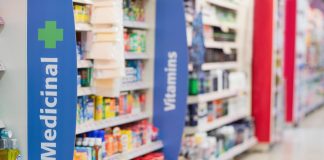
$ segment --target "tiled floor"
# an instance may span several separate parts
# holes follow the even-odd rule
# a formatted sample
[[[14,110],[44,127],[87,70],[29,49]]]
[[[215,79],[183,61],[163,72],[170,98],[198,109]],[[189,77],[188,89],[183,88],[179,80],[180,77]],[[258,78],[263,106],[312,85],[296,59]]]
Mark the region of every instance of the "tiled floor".
[[[322,109],[317,110],[311,114],[305,119],[303,121],[300,127],[291,129],[288,129],[285,133],[282,143],[277,145],[268,152],[264,152],[250,153],[237,159],[240,160],[324,160],[324,107],[320,108]]]

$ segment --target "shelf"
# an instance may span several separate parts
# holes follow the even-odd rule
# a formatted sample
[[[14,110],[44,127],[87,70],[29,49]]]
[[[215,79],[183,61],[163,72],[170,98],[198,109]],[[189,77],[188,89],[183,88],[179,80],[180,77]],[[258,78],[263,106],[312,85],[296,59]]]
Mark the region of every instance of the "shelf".
[[[203,21],[205,25],[207,25],[221,28],[222,31],[227,32],[228,32],[229,28],[230,29],[236,30],[237,29],[237,25],[235,24],[220,22],[216,20],[209,20],[206,18],[205,17]]]
[[[4,122],[0,120],[0,129],[6,128],[5,127],[5,126]]]
[[[75,26],[76,31],[82,31],[87,32],[92,30],[92,28],[90,24],[84,23],[76,23]]]
[[[77,64],[77,68],[91,68],[93,65],[91,61],[89,60],[78,60]]]
[[[131,21],[124,21],[124,27],[128,28],[141,29],[148,29],[148,27],[147,23],[143,22]]]
[[[257,144],[257,139],[255,138],[251,138],[251,139],[245,142],[234,147],[226,152],[216,159],[217,160],[230,160],[241,154],[246,151],[250,149]]]
[[[220,41],[206,40],[205,45],[206,48],[210,48],[223,49],[225,51],[226,51],[237,48],[238,46],[236,42],[228,42]]]
[[[239,65],[238,66],[238,62],[216,62],[212,63],[206,63],[202,65],[202,70],[204,71],[215,70],[219,69],[222,70],[237,69]],[[193,65],[191,64],[189,64],[188,69],[189,71],[193,71]]]
[[[148,54],[144,53],[136,53],[126,52],[125,55],[125,59],[128,60],[145,60],[149,59],[149,58]]]
[[[211,101],[221,99],[237,96],[240,92],[237,90],[221,90],[223,91],[207,93],[206,94],[202,94],[195,96],[189,96],[188,99],[188,104],[194,104],[198,103]]]
[[[223,126],[234,122],[244,118],[249,117],[250,116],[246,113],[243,113],[235,115],[230,115],[220,118],[216,119],[214,122],[210,123],[205,123],[200,125],[196,127],[185,127],[185,134],[193,134],[199,132],[205,132],[219,128]]]
[[[138,114],[133,114],[120,116],[110,119],[98,121],[94,121],[86,123],[81,125],[77,125],[76,132],[76,134],[80,134],[96,130],[103,129],[107,128],[121,125],[149,118],[151,116],[147,113],[140,113]]]
[[[83,4],[90,5],[88,4],[93,4],[93,1],[91,0],[73,0],[73,2]]]
[[[319,102],[307,107],[303,110],[306,110],[304,111],[304,115],[306,115],[315,110],[319,107],[322,107],[320,106],[324,105],[324,100],[323,100]]]
[[[90,87],[79,87],[77,91],[77,96],[83,96],[92,95],[93,93],[92,88]]]
[[[145,90],[150,88],[150,85],[144,82],[133,82],[135,83],[130,83],[124,84],[122,85],[121,92],[130,91],[141,90]]]
[[[106,160],[130,160],[147,154],[161,149],[163,148],[163,144],[162,141],[158,141],[136,148],[135,147],[132,151],[124,152],[126,153],[117,154],[103,159]]]
[[[220,69],[224,70],[229,69],[234,69],[238,68],[238,62],[225,62],[221,63],[209,63],[203,64],[202,69],[205,70],[213,70]]]
[[[238,5],[232,2],[231,2],[224,0],[205,0],[208,2],[212,4],[220,7],[229,9],[234,10],[238,10]]]

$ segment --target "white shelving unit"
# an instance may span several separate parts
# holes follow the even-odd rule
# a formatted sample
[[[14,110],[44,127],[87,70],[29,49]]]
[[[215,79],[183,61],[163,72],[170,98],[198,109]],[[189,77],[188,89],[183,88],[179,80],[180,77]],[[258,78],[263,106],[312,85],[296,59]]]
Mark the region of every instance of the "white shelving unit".
[[[228,98],[236,96],[241,92],[237,90],[221,90],[223,91],[207,93],[206,94],[202,94],[195,96],[189,96],[188,99],[188,104],[192,104],[204,102],[212,101],[214,100]]]
[[[249,19],[247,15],[249,14],[253,14],[253,11],[249,11],[248,8],[252,8],[252,4],[246,0],[242,1],[218,0],[196,0],[194,4],[196,12],[202,10],[203,10],[203,24],[209,26],[218,28],[223,32],[228,33],[234,31],[236,36],[234,41],[217,41],[211,38],[205,38],[205,49],[221,49],[224,54],[236,53],[236,61],[226,62],[216,62],[201,64],[202,71],[222,70],[239,71],[247,75],[246,89],[242,90],[221,90],[217,92],[207,93],[188,97],[188,104],[192,105],[197,104],[202,104],[216,100],[220,100],[235,97],[240,98],[243,94],[246,98],[246,103],[242,106],[237,104],[238,109],[244,109],[239,111],[230,113],[226,116],[215,119],[212,123],[204,122],[204,120],[198,121],[198,126],[192,127],[189,126],[185,127],[185,136],[194,136],[195,133],[200,133],[209,131],[223,127],[239,120],[251,117],[251,81],[252,73],[251,75],[252,59],[252,45],[253,39],[252,32],[253,18]],[[235,158],[238,155],[254,146],[258,142],[254,137],[244,143],[236,146],[220,156],[216,160],[227,160]],[[215,7],[215,9],[222,9],[234,12],[236,18],[235,22],[230,21],[224,22],[218,17],[211,15],[212,11],[211,7]],[[192,24],[195,16],[186,13],[187,26]],[[188,43],[188,47],[192,47],[191,40],[192,36],[189,35]],[[193,72],[193,65],[189,63],[188,68],[190,72]],[[193,27],[187,27],[189,34]]]
[[[239,6],[239,5],[233,2],[231,2],[227,0],[206,0],[208,3],[221,7],[233,10],[236,10],[234,11],[238,10]]]
[[[88,5],[93,4],[93,1],[91,0],[73,0],[73,2],[83,4],[87,4]]]
[[[103,160],[130,160],[144,155],[161,149],[163,148],[163,144],[162,141],[156,141],[158,142],[153,142],[150,144],[145,145],[137,148],[135,148],[132,150],[121,154],[117,154],[106,158]]]
[[[124,27],[128,28],[139,29],[149,29],[148,24],[145,22],[136,22],[128,21],[124,21]]]
[[[140,30],[146,33],[146,49],[144,53],[135,52],[131,52],[125,51],[125,61],[136,60],[142,61],[144,65],[143,74],[142,80],[138,82],[126,83],[121,85],[121,92],[134,91],[141,91],[145,92],[146,98],[146,109],[145,107],[146,112],[145,114],[146,118],[142,118],[152,120],[153,112],[154,108],[153,103],[153,86],[152,84],[154,80],[154,68],[155,34],[155,15],[156,9],[155,11],[156,0],[150,0],[145,2],[145,21],[134,21],[124,20],[123,23],[124,29],[136,30]],[[123,154],[125,155],[129,154],[128,158],[131,159],[136,157],[132,157],[133,152],[128,153]],[[149,153],[155,150],[151,150],[151,151],[143,146],[144,150],[149,150],[142,154],[145,154]],[[160,149],[162,146],[161,144],[158,148]],[[138,121],[137,119],[132,122]]]
[[[82,43],[85,42],[88,37],[88,33],[91,32],[92,32],[92,27],[90,23],[76,22],[75,25],[75,31],[81,35],[81,39]],[[93,68],[93,64],[91,60],[87,59],[82,59],[77,61],[77,69]],[[91,95],[93,94],[93,90],[92,87],[78,87],[77,91],[77,95],[78,97],[83,96]],[[92,5],[94,2],[91,0],[74,0],[71,2],[84,5]]]
[[[251,138],[251,139],[241,144],[236,146],[220,156],[215,160],[230,160],[241,154],[245,151],[251,148],[252,147],[257,144],[257,139],[255,138]]]
[[[75,26],[76,31],[81,31],[88,32],[92,30],[92,28],[90,24],[84,23],[76,23]]]
[[[145,60],[149,59],[149,55],[146,53],[132,53],[126,52],[125,55],[125,59],[128,60]]]
[[[93,65],[91,61],[89,60],[79,60],[77,63],[77,68],[91,68]]]
[[[237,69],[239,67],[239,63],[235,62],[216,62],[214,63],[206,63],[202,65],[202,70],[204,71],[215,70],[219,69],[226,70],[230,70]],[[191,63],[188,67],[189,71],[192,71],[193,70],[193,66]]]
[[[140,115],[129,115],[125,116],[117,117],[113,119],[105,120],[97,122],[93,122],[79,126],[77,129],[77,134],[91,131],[125,124],[151,118],[152,114],[153,106],[152,93],[153,95],[152,86],[148,82],[153,82],[153,69],[154,63],[153,59],[155,54],[147,54],[150,53],[154,53],[154,39],[155,33],[153,29],[155,23],[154,16],[150,15],[154,12],[147,12],[147,17],[145,22],[127,21],[123,21],[123,28],[136,29],[147,31],[147,53],[131,53],[129,52],[125,53],[125,60],[141,60],[145,61],[145,71],[144,80],[140,82],[122,84],[120,88],[121,92],[145,90],[147,97],[147,113],[143,113]],[[95,93],[95,89],[91,87],[78,87],[78,96],[82,96],[91,95]],[[84,23],[76,23],[76,31],[81,32],[93,32],[90,24]],[[93,64],[91,60],[79,60],[77,68],[92,68]],[[73,0],[73,2],[87,5],[91,5],[95,3],[91,0]],[[147,7],[146,9],[150,10],[154,9],[155,1],[148,1],[145,7]],[[115,32],[116,27],[104,29],[106,32]],[[103,31],[103,29],[98,29],[95,31]]]
[[[234,42],[221,42],[209,40],[208,39],[205,43],[205,47],[208,48],[212,48],[219,49],[228,50],[238,48],[238,43]]]
[[[146,90],[150,88],[151,86],[148,84],[144,82],[137,82],[133,83],[123,84],[121,90],[122,92],[129,91],[142,90]]]
[[[123,125],[147,119],[151,120],[153,115],[153,85],[152,87],[154,72],[154,56],[155,46],[154,48],[155,40],[155,8],[156,0],[145,1],[145,7],[146,13],[145,22],[129,21],[124,21],[122,25],[123,25],[124,29],[136,30],[140,30],[146,33],[147,38],[146,39],[146,49],[145,53],[131,52],[124,52],[125,61],[136,60],[143,61],[144,67],[142,81],[129,83],[115,83],[121,85],[117,91],[123,92],[136,91],[141,91],[145,92],[146,98],[146,107],[144,113],[139,113],[119,116],[109,119],[102,120],[98,121],[92,121],[77,125],[76,130],[76,135],[86,133],[91,131],[114,127]],[[137,148],[133,148],[133,150],[124,153],[118,154],[105,158],[105,160],[129,160],[149,153],[163,148],[162,141],[158,141]],[[76,31],[80,32],[116,32],[116,27],[108,28],[102,28],[92,31],[91,25],[81,23],[76,25]],[[78,96],[91,95],[97,92],[94,87],[82,87],[78,89]],[[78,68],[92,68],[94,65],[91,60],[80,60],[78,63]],[[97,3],[96,1],[74,0],[73,2],[85,4],[89,5]],[[104,92],[110,92],[109,90]]]
[[[239,65],[239,63],[235,62],[225,62],[223,63],[209,63],[203,64],[202,68],[207,71],[208,70],[212,70],[221,69],[225,70],[238,69]]]
[[[310,106],[304,108],[304,115],[306,115],[320,107],[324,104],[324,100],[322,100]]]
[[[93,91],[91,87],[79,87],[77,92],[77,96],[81,96],[92,95],[93,93]]]
[[[229,115],[215,120],[213,123],[206,123],[200,124],[196,127],[186,127],[185,130],[185,134],[192,134],[200,132],[204,132],[216,129],[221,127],[239,120],[245,118],[249,117],[250,115],[246,113],[242,113],[242,114]]]
[[[271,112],[275,114],[270,118],[271,129],[270,127],[271,135],[271,141],[270,143],[274,144],[279,141],[283,133],[283,128],[284,128],[283,124],[285,124],[285,97],[285,83],[286,81],[284,75],[284,45],[283,47],[284,41],[284,29],[285,23],[284,19],[285,5],[284,0],[273,0],[274,6],[274,28],[273,32],[274,36],[274,40],[272,62],[272,89],[271,102],[272,100]]]
[[[221,28],[224,31],[228,31],[230,29],[236,30],[237,29],[237,25],[235,24],[228,23],[224,23],[217,21],[212,20],[207,18],[204,18],[203,21],[204,24],[207,25]]]
[[[94,121],[90,122],[80,125],[77,126],[76,130],[76,134],[79,134],[88,132],[92,131],[97,130],[108,128],[125,124],[149,118],[151,115],[147,113],[140,113],[138,114],[133,114],[120,116],[110,119],[103,120],[99,121]]]

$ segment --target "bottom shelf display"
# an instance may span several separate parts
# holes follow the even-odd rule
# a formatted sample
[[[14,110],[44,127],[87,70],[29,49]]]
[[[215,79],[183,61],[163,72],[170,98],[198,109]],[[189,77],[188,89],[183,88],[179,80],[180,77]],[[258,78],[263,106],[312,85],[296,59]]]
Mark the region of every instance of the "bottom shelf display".
[[[118,127],[109,128],[101,130],[98,130],[79,135],[76,139],[76,147],[75,151],[74,160],[88,160],[89,158],[93,160],[124,160],[133,159],[147,154],[161,149],[163,148],[162,142],[157,140],[158,129],[146,120],[141,121],[125,125]]]
[[[206,160],[227,160],[232,158],[238,155],[252,147],[257,142],[254,136],[254,126],[252,120],[246,119],[235,122],[227,126],[222,127],[211,131],[202,133],[198,133],[184,137],[182,146],[181,155],[180,155],[183,160],[195,160],[199,159]]]
[[[5,128],[5,127],[2,121],[0,121],[0,160],[18,160],[22,159],[20,152],[18,149],[17,139],[13,138],[13,134],[11,130]]]

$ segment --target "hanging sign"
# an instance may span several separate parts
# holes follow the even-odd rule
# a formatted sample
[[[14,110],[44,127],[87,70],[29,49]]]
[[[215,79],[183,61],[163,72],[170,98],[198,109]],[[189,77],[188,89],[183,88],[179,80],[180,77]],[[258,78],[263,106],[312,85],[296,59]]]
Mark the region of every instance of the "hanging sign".
[[[156,33],[155,67],[154,108],[154,122],[160,131],[160,138],[163,140],[164,146],[163,150],[167,160],[179,159],[178,158],[180,150],[183,131],[185,122],[185,118],[187,106],[188,84],[188,52],[186,34],[186,25],[184,13],[184,7],[183,0],[157,0]]]
[[[27,56],[28,60],[28,140],[28,160],[73,160],[76,119],[76,92],[77,88],[76,79],[77,75],[76,66],[76,50],[75,33],[72,1],[64,0],[54,0],[50,1],[40,0],[28,0],[27,46],[28,50]]]

